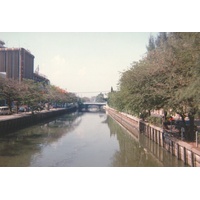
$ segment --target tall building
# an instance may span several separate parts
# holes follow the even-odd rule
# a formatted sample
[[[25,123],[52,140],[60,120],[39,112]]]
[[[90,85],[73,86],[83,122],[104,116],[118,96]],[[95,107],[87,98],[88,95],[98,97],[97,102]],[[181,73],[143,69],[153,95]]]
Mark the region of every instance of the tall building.
[[[0,72],[5,72],[7,78],[10,78],[21,81],[23,80],[23,78],[29,79],[33,79],[34,63],[34,56],[27,50],[23,48],[10,48],[4,47],[5,43],[4,42],[0,40]]]

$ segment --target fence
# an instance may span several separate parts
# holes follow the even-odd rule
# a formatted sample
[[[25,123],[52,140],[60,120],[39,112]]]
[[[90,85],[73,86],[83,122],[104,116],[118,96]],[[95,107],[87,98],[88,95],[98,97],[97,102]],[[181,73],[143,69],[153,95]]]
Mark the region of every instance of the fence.
[[[200,131],[196,131],[195,136],[196,136],[195,139],[196,143],[196,147],[199,147],[200,143]]]

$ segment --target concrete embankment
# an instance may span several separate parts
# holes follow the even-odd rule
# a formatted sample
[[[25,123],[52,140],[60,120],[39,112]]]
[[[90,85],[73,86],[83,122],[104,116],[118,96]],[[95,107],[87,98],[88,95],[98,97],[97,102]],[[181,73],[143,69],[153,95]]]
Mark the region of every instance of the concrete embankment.
[[[116,120],[116,121],[130,132],[137,138],[139,137],[139,128],[140,120],[137,118],[127,114],[120,112],[117,111],[107,106],[106,109],[106,110],[110,116]],[[136,130],[138,131],[135,131]]]
[[[143,134],[151,140],[158,144],[160,146],[165,149],[173,155],[177,157],[177,159],[182,160],[185,164],[189,166],[200,167],[200,147],[196,147],[196,143],[189,143],[178,139],[165,133],[163,129],[155,126],[151,124],[145,122],[138,118],[115,110],[107,106],[106,109],[107,113],[112,117],[129,131],[134,133],[134,136],[138,137],[140,136],[135,135],[134,128],[138,129],[138,134]]]
[[[75,107],[67,109],[62,108],[49,110],[50,111],[44,110],[42,111],[34,114],[30,113],[25,113],[10,115],[4,116],[0,116],[0,134],[4,134],[13,131],[18,130],[22,128],[30,126],[51,118],[68,113],[76,111],[77,108]]]

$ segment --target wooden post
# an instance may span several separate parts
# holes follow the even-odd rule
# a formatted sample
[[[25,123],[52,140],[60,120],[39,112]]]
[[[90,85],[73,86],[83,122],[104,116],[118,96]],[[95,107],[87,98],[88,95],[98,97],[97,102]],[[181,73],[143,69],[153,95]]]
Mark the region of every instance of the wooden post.
[[[177,159],[179,160],[180,159],[179,156],[179,145],[180,144],[176,143],[177,149]]]
[[[187,148],[183,147],[183,161],[185,165],[186,163],[186,149]]]
[[[191,153],[191,166],[194,167],[194,156],[192,150]]]
[[[173,150],[175,149],[173,148],[174,144],[173,141],[171,141],[171,154],[174,155]]]
[[[196,131],[196,147],[198,147],[198,131]]]

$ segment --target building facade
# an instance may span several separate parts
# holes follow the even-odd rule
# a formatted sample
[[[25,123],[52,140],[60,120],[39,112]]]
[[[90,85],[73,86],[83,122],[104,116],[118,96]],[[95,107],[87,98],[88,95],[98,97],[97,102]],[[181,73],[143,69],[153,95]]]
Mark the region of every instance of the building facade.
[[[37,72],[36,71],[33,75],[33,80],[36,82],[41,82],[45,84],[46,85],[50,85],[50,83],[49,79],[48,79],[43,75],[42,75]]]
[[[34,57],[29,51],[24,49],[25,48],[7,48],[3,46],[3,43],[1,43],[0,48],[0,72],[2,72],[6,73],[6,77],[9,78],[13,78],[11,79],[22,81],[23,79],[24,78],[29,79],[33,79],[34,77],[33,70],[34,72]]]

